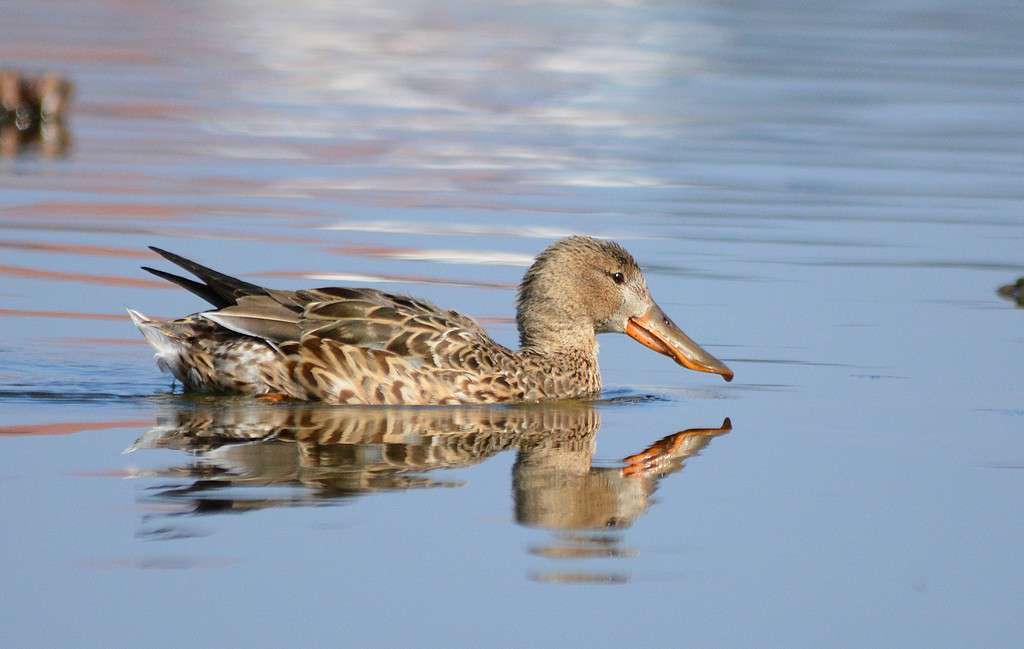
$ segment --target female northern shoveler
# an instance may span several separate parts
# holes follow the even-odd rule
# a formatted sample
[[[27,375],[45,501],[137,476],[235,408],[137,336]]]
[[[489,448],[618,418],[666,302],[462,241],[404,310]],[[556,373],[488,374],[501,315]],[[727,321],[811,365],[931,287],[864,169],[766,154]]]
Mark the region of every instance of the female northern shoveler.
[[[172,321],[157,321],[129,309],[132,319],[156,351],[156,362],[191,390],[263,396],[272,399],[316,400],[342,404],[445,404],[532,401],[594,397],[601,389],[595,333],[621,332],[686,367],[732,379],[732,371],[686,336],[652,300],[639,266],[626,250],[614,242],[576,236],[558,241],[541,253],[526,273],[519,289],[517,315],[521,348],[515,352],[497,343],[473,319],[414,298],[374,290],[333,287],[292,291],[268,289],[233,278],[158,248],[152,250],[200,278],[203,283],[147,267],[143,268],[204,298],[217,308]]]

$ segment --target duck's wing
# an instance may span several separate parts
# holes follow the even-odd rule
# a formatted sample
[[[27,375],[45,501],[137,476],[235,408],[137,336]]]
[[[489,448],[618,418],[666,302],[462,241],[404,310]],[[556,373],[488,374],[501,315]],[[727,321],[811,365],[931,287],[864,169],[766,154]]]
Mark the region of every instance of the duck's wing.
[[[231,331],[264,339],[276,346],[288,342],[302,342],[314,338],[363,349],[381,350],[422,363],[443,367],[460,367],[459,357],[470,347],[503,349],[491,340],[481,326],[471,318],[450,310],[443,310],[426,301],[366,288],[328,287],[294,291],[273,290],[240,280],[158,248],[151,249],[198,277],[201,282],[146,267],[148,271],[183,287],[219,308],[200,315]]]
[[[473,319],[450,310],[443,310],[425,301],[405,296],[386,293],[372,289],[323,288],[296,292],[296,296],[304,302],[300,323],[303,338],[312,336],[358,347],[390,351],[400,356],[427,357],[437,353],[439,344],[445,341],[491,342],[486,333]]]
[[[456,334],[463,337],[487,336],[484,330],[472,319],[452,311],[444,311],[426,302],[412,298],[364,288],[326,287],[289,292],[263,289],[263,294],[240,295],[233,304],[201,314],[207,318],[233,331],[262,338],[277,343],[303,340],[314,337],[363,348],[388,350],[400,355],[423,355],[430,352],[431,341],[446,334]]]
[[[369,289],[325,288],[295,292],[295,299],[304,303],[298,322],[301,338],[278,344],[283,360],[276,373],[266,379],[269,384],[280,386],[280,392],[298,400],[325,399],[345,403],[380,403],[407,404],[489,402],[521,399],[523,391],[516,381],[506,376],[508,367],[514,364],[514,353],[492,340],[476,322],[453,311],[444,311],[424,301]]]

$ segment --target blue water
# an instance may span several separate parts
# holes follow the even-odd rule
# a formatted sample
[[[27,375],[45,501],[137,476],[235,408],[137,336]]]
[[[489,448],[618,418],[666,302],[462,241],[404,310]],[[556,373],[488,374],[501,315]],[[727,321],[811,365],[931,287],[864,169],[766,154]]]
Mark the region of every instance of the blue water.
[[[1016,499],[1024,483],[1024,405],[1021,400],[1024,311],[995,292],[1024,273],[1024,48],[1024,11],[1018,3],[489,3],[133,3],[7,3],[0,61],[28,71],[57,70],[76,81],[67,154],[53,157],[32,146],[0,161],[0,535],[0,646],[17,647],[199,646],[794,647],[1016,647],[1022,634],[1024,520]],[[158,371],[123,308],[171,318],[203,307],[187,292],[143,284],[146,245],[157,245],[269,286],[363,285],[414,294],[480,318],[501,343],[515,345],[514,288],[531,257],[557,237],[578,232],[617,239],[641,261],[654,297],[683,329],[737,372],[735,381],[688,372],[620,335],[600,338],[606,390],[601,402],[521,408],[359,411],[184,397]],[[657,459],[645,465],[625,460],[651,447]]]

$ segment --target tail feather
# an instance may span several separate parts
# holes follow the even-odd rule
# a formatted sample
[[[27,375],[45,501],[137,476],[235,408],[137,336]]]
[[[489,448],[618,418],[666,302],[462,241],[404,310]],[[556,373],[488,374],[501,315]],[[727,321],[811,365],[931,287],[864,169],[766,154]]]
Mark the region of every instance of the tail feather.
[[[236,304],[233,300],[226,299],[215,291],[208,285],[184,277],[146,266],[141,266],[142,269],[152,274],[167,280],[189,291],[205,300],[217,308],[224,308]]]
[[[150,249],[182,268],[193,274],[204,282],[209,296],[197,292],[198,283],[174,275],[155,273],[199,295],[216,306],[221,307],[235,304],[238,298],[244,295],[257,294],[267,294],[264,288],[224,274],[180,256],[151,245]],[[209,299],[214,296],[218,297],[218,302]],[[191,284],[183,284],[178,280],[184,280]],[[155,271],[146,268],[150,273]]]
[[[187,371],[182,361],[181,353],[184,342],[180,337],[176,335],[160,321],[150,318],[139,312],[131,309],[126,309],[133,322],[156,352],[154,358],[159,368],[163,371],[171,373],[180,381],[185,382]]]

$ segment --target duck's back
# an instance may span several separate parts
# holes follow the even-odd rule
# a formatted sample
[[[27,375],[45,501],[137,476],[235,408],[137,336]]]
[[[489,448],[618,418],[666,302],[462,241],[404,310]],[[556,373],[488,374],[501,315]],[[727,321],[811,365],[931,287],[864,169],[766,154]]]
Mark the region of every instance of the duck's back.
[[[204,283],[149,269],[206,299],[218,308],[174,321],[155,321],[132,311],[132,318],[157,350],[157,363],[174,374],[188,389],[351,404],[431,404],[500,402],[524,398],[514,370],[514,354],[492,340],[473,319],[420,300],[375,290],[333,287],[292,291],[271,290],[230,277],[158,249],[159,253],[201,278]]]
[[[188,389],[353,404],[432,404],[498,402],[523,398],[522,394],[508,374],[513,354],[490,339],[474,320],[450,311],[442,311],[426,302],[369,289],[330,288],[240,296],[234,305],[162,323],[133,313],[136,323],[158,351],[158,364],[172,372]]]

